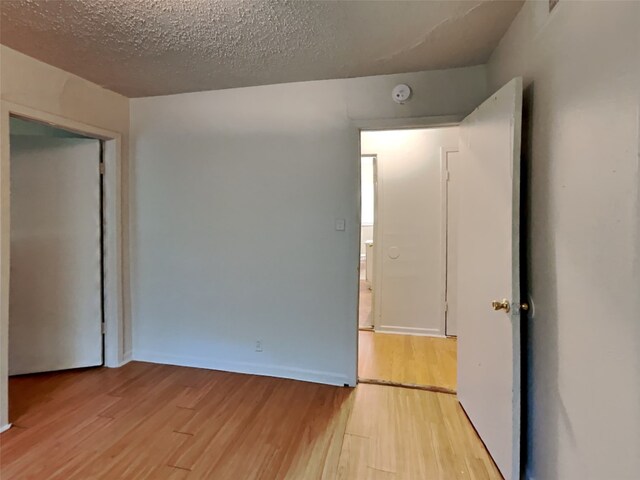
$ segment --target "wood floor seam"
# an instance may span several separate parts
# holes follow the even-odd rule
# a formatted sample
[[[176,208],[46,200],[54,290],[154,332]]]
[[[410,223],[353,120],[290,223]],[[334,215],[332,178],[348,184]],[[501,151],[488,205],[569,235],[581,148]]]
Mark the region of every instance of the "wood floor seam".
[[[439,393],[451,395],[457,395],[457,392],[454,390],[442,387],[429,385],[422,385],[402,383],[383,380],[364,378],[359,378],[357,383],[376,385],[388,387],[403,388],[417,390],[421,390],[435,393]]]
[[[104,415],[99,413],[95,415],[98,417],[103,418],[109,419],[114,421],[115,417],[107,415]]]
[[[357,437],[363,439],[368,439],[371,437],[363,435],[362,435],[351,433],[345,433],[345,437],[347,435]]]
[[[392,474],[396,476],[397,472],[379,468],[375,467],[372,467],[368,465],[368,467],[369,469],[384,473]]]

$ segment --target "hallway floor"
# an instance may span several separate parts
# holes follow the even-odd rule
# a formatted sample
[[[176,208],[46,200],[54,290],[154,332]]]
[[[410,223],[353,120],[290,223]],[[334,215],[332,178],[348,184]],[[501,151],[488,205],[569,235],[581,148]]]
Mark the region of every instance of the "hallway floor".
[[[372,326],[372,320],[371,316],[372,308],[372,294],[371,290],[367,287],[365,279],[360,279],[359,298],[359,328],[367,328]]]
[[[359,331],[359,351],[358,374],[360,379],[380,380],[387,382],[434,387],[456,391],[457,342],[455,338],[446,338],[378,333],[367,331]]]

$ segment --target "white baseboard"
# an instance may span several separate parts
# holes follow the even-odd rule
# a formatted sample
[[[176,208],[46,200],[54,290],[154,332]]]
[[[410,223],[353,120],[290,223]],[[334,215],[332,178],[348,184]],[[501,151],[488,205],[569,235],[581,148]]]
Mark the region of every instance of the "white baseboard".
[[[122,359],[119,363],[115,364],[106,364],[105,362],[104,366],[108,368],[119,368],[125,365],[131,361],[132,361],[132,354],[130,350],[129,352],[125,352]]]
[[[0,427],[0,433],[2,433],[10,429],[12,425],[10,422],[9,424],[7,424],[2,427]]]
[[[130,351],[124,353],[122,361],[118,364],[116,368],[122,367],[131,361],[132,361],[132,352]]]
[[[212,358],[180,356],[147,351],[134,351],[133,360],[146,362],[225,371],[230,372],[284,378],[317,383],[340,386],[352,383],[347,375],[337,373],[296,368],[292,367],[244,362],[233,362]]]
[[[381,333],[397,334],[412,335],[420,336],[445,337],[445,335],[438,329],[420,328],[412,327],[408,327],[388,325],[382,325],[384,326],[375,327],[375,331]]]

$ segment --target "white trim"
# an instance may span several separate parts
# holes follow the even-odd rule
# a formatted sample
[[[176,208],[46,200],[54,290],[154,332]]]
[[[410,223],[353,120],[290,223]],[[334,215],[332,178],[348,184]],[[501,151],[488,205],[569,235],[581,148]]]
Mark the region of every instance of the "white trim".
[[[445,116],[411,117],[403,118],[395,118],[375,119],[369,120],[365,119],[361,120],[353,120],[353,124],[360,130],[389,130],[436,127],[458,126],[466,115],[447,115]],[[368,153],[362,153],[362,156],[368,156]]]
[[[118,364],[114,366],[110,365],[104,365],[110,368],[117,368],[121,367],[125,365],[133,360],[133,356],[131,351],[130,351],[123,353],[123,357],[122,360]]]
[[[113,140],[104,142],[104,160],[105,164],[104,185],[104,222],[105,226],[103,251],[104,259],[104,291],[105,299],[104,303],[105,333],[105,366],[112,367],[119,366],[125,360],[124,347],[125,327],[124,323],[123,302],[122,267],[122,242],[121,211],[122,207],[121,174],[121,158],[120,153],[122,147],[120,137]]]
[[[0,428],[0,433],[2,433],[8,430],[13,426],[11,425],[13,424],[9,423]]]
[[[379,231],[378,212],[378,196],[379,192],[378,185],[378,157],[376,153],[362,153],[361,138],[361,130],[358,130],[358,147],[360,154],[358,157],[358,180],[357,184],[358,206],[358,219],[360,226],[358,233],[360,257],[358,267],[359,276],[361,276],[360,268],[363,261],[366,261],[366,253],[362,255],[362,233],[363,227],[373,227],[372,237],[373,241],[373,255],[374,261],[372,267],[372,273],[375,285],[377,262],[377,236]],[[363,224],[361,220],[362,206],[362,157],[372,158],[374,188],[374,222]],[[355,333],[356,333],[356,352],[358,352],[359,344],[359,309],[360,283],[358,283]],[[372,292],[372,303],[371,308],[372,328],[376,323],[376,313],[378,310],[376,306],[376,291],[373,285],[369,285],[369,288]],[[358,356],[356,354],[356,373],[357,369]],[[360,277],[359,282],[363,279]]]
[[[405,335],[426,336],[439,337],[443,338],[445,337],[439,329],[430,328],[410,327],[399,326],[389,325],[383,325],[375,328],[375,332],[379,333],[383,333]]]
[[[207,369],[244,374],[249,374],[291,379],[317,383],[341,386],[347,385],[356,386],[352,379],[347,375],[334,372],[330,372],[311,370],[278,365],[272,365],[257,363],[228,361],[209,357],[182,356],[172,355],[150,351],[134,351],[133,360],[155,363]]]
[[[442,323],[442,327],[441,332],[447,337],[447,327],[448,275],[448,194],[449,184],[448,153],[457,153],[458,149],[449,149],[445,147],[440,147],[441,190],[441,278],[442,283],[441,296],[441,305],[440,316]]]
[[[8,306],[9,296],[9,280],[10,270],[9,266],[10,240],[10,216],[9,193],[10,179],[9,114],[8,107],[4,101],[0,101],[0,424],[8,424],[8,324],[9,310]]]
[[[373,280],[371,285],[372,295],[372,303],[371,322],[374,329],[380,325],[382,306],[381,302],[382,296],[383,259],[382,257],[383,247],[382,237],[384,221],[379,213],[384,200],[384,191],[382,187],[383,182],[382,167],[377,154],[374,155],[374,221],[373,238],[373,259],[372,272]]]
[[[447,281],[447,250],[448,246],[447,241],[448,230],[447,201],[448,187],[447,176],[448,172],[447,165],[447,152],[446,147],[440,147],[440,183],[441,217],[440,254],[440,283],[441,281],[439,313],[440,325],[440,333],[446,334],[446,321]]]
[[[105,315],[105,366],[118,367],[124,360],[124,330],[122,271],[122,257],[121,174],[123,153],[122,134],[5,100],[0,100],[0,107],[0,231],[0,342],[0,420],[6,420],[8,411],[8,341],[7,337],[9,322],[8,300],[10,272],[9,268],[10,256],[10,142],[9,119],[11,115],[27,119],[45,123],[104,141],[105,150],[104,205],[105,213],[104,258],[105,270],[104,275]]]

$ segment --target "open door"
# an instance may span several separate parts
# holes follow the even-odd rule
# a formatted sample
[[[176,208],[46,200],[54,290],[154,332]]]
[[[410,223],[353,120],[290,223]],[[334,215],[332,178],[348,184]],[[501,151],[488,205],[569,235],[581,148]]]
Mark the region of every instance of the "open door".
[[[516,78],[494,94],[464,120],[460,127],[460,159],[463,163],[458,231],[458,312],[458,397],[467,414],[506,480],[518,480],[520,469],[520,387],[521,365],[520,321],[521,314],[519,249],[520,207],[520,158],[522,103],[522,78]]]
[[[25,135],[11,136],[11,239],[9,323],[9,373],[13,375],[102,365],[101,223],[100,150],[99,140]]]

